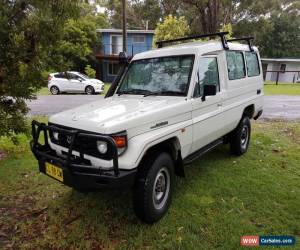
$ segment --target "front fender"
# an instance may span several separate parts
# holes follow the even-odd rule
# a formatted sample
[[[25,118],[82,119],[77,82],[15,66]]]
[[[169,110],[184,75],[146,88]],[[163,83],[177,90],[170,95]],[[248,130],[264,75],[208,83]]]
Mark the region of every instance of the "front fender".
[[[148,149],[162,142],[171,138],[177,138],[180,144],[181,152],[183,158],[188,155],[191,149],[192,141],[192,121],[190,120],[157,129],[154,129],[148,132],[132,137],[128,142],[128,147],[126,151],[119,159],[119,164],[120,168],[125,169],[132,169],[137,167]]]

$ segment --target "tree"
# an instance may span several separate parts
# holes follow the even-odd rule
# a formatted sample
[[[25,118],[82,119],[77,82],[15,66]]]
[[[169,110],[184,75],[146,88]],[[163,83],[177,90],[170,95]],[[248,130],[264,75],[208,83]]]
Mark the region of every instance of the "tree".
[[[254,44],[258,46],[263,57],[300,57],[300,51],[299,53],[300,46],[300,5],[298,1],[286,0],[288,1],[273,1],[269,3],[269,11],[266,15],[264,11],[261,10],[263,3],[247,0],[246,2],[252,2],[249,12],[246,17],[238,21],[233,27],[233,32],[236,37],[248,36],[251,35],[255,37]],[[255,14],[256,10],[258,14]]]
[[[233,32],[231,23],[230,23],[223,25],[223,27],[219,30],[222,32],[228,32],[228,34],[226,36],[227,39],[232,39],[233,37]]]
[[[59,42],[56,50],[50,59],[57,58],[57,61],[63,61],[66,70],[71,70],[84,71],[84,67],[89,63],[94,64],[95,59],[94,57],[93,48],[98,41],[96,29],[99,28],[105,28],[109,26],[106,15],[98,13],[96,14],[93,7],[89,5],[85,4],[80,4],[80,18],[73,18],[68,20],[65,25],[62,32],[62,38]]]
[[[134,0],[130,1],[126,1],[127,29],[145,29],[148,24],[148,29],[154,29],[157,23],[162,17],[162,11],[158,0]],[[122,10],[121,1],[117,0],[107,0],[106,7],[108,11],[108,15],[110,18],[110,22],[113,28],[122,28]]]
[[[156,29],[155,28],[154,45],[156,41],[167,40],[183,37],[189,34],[190,33],[190,29],[184,16],[178,18],[171,15],[170,15],[166,17],[162,23],[158,23]]]
[[[196,0],[183,0],[185,12],[185,16],[188,16],[188,21],[191,25],[192,29],[194,33],[204,33],[202,34],[214,33],[216,32],[225,25],[232,22],[232,18],[234,6],[235,1],[221,0],[200,0],[202,1]]]
[[[50,0],[46,1],[28,0],[25,1],[19,0],[12,1],[0,0],[0,99],[0,136],[4,135],[13,136],[17,133],[26,131],[26,121],[24,117],[27,111],[25,100],[34,98],[34,94],[39,87],[43,84],[43,71],[48,68],[53,66],[49,58],[60,40],[63,28],[68,19],[78,15],[78,1],[70,0]]]
[[[300,58],[300,16],[289,14],[283,14],[279,16],[272,16],[269,21],[271,28],[262,34],[259,38],[260,51],[263,56],[268,57],[280,58],[285,57],[295,57]]]
[[[85,70],[85,74],[91,78],[95,78],[96,74],[96,70],[95,70],[90,66],[92,65],[86,65]]]
[[[163,16],[161,6],[160,8],[159,1],[157,0],[133,0],[131,6],[133,10],[133,11],[128,13],[133,13],[138,17],[141,19],[142,27],[144,30],[147,26],[149,30],[150,29],[155,29],[156,25],[160,20]]]

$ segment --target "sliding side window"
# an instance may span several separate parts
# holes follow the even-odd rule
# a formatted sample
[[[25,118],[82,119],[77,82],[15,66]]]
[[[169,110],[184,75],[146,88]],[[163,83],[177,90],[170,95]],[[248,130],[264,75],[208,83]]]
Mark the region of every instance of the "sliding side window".
[[[234,80],[244,78],[246,75],[244,59],[243,53],[242,52],[232,51],[227,51],[226,54],[227,65],[228,73],[229,80]]]
[[[245,52],[246,61],[247,67],[248,76],[250,77],[257,76],[260,74],[259,64],[257,54],[256,52]]]

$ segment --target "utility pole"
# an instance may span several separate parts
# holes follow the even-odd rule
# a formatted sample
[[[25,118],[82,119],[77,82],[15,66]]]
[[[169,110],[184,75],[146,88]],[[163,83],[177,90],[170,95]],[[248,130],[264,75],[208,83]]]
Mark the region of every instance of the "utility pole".
[[[127,38],[126,23],[126,0],[122,0],[122,27],[123,43],[123,52],[126,52],[127,45],[126,42]]]

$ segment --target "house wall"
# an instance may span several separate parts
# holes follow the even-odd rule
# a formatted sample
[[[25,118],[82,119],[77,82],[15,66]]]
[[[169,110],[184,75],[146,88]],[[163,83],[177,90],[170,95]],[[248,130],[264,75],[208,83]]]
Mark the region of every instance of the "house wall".
[[[118,62],[116,61],[112,61],[104,60],[102,64],[103,66],[103,80],[101,81],[108,82],[113,82],[114,78],[115,80],[116,75],[113,75],[109,74],[109,64],[113,63],[114,65],[118,64]]]
[[[148,33],[142,34],[144,33],[128,33],[127,36],[127,55],[131,57],[138,53],[144,52],[152,49],[152,45],[153,39],[154,34]],[[109,74],[109,64],[113,63],[117,63],[117,61],[113,60],[106,59],[102,59],[98,64],[99,69],[98,71],[102,73],[100,75],[99,73],[100,79],[104,82],[113,82],[113,81],[116,76],[117,75],[113,75]],[[121,36],[122,34],[121,33],[117,33],[103,32],[102,35],[102,53],[105,55],[111,55],[112,50],[111,45],[112,44],[111,37],[113,35],[117,35]],[[142,43],[136,43],[132,40],[134,36],[144,36],[145,38],[144,42]],[[122,46],[120,46],[119,50],[122,51]]]
[[[127,44],[126,48],[128,56],[132,56],[138,53],[139,53],[153,49],[152,48],[153,34],[144,34],[136,33],[138,34],[132,33],[128,33],[127,36]],[[111,46],[112,42],[111,40],[111,36],[116,35],[122,36],[122,34],[120,33],[111,33],[105,32],[103,33],[102,34],[102,42],[103,54],[107,55],[111,54]],[[145,38],[145,42],[143,43],[134,43],[133,41],[133,37],[135,36],[144,36]]]
[[[286,71],[300,71],[300,62],[269,62],[263,61],[264,64],[268,64],[267,69],[267,71],[277,70],[281,70],[280,69],[281,64],[286,64]],[[296,72],[285,72],[283,73],[279,73],[279,76],[278,81],[281,82],[292,83],[297,81],[297,78],[300,78],[298,73]],[[266,81],[273,81],[275,82],[277,78],[277,72],[267,72],[266,75]]]

